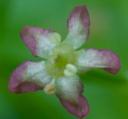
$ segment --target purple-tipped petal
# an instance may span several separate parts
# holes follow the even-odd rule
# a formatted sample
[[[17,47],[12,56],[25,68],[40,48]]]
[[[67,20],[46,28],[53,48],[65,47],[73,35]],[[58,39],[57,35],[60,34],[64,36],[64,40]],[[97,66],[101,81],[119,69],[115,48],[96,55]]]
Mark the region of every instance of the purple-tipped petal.
[[[73,101],[62,98],[59,97],[59,99],[61,103],[67,110],[69,112],[77,117],[82,118],[86,117],[89,112],[89,106],[87,101],[85,97],[81,95],[80,95],[75,103],[75,101]]]
[[[83,89],[83,87],[80,81],[77,76],[73,76],[71,77],[64,77],[60,79],[56,82],[57,95],[59,99],[62,104],[67,110],[68,111],[74,115],[80,118],[85,117],[87,114],[89,110],[87,101],[86,100],[82,95]]]
[[[53,32],[49,30],[45,30],[40,28],[32,27],[26,26],[28,27],[24,27],[21,32],[21,37],[25,43],[28,48],[29,48],[33,55],[39,56],[42,57],[47,58],[47,57],[52,51],[60,42],[61,39],[59,34],[55,32]]]
[[[83,69],[94,68],[102,68],[111,73],[115,74],[119,71],[120,67],[120,61],[117,55],[114,53],[108,50],[99,50],[93,49],[89,49],[81,52],[79,57],[78,59],[78,63],[79,67]]]
[[[80,46],[84,44],[84,43],[87,39],[89,31],[90,21],[89,14],[87,9],[86,6],[77,6],[71,13],[70,17],[69,15],[68,23],[69,35],[68,33],[67,41],[71,43],[75,49],[79,48]]]
[[[120,69],[120,61],[117,55],[114,53],[110,51],[102,50],[100,50],[102,56],[109,58],[108,59],[108,63],[109,63],[111,67],[109,68],[110,67],[106,68],[104,69],[111,73],[116,74]]]
[[[11,78],[9,84],[9,90],[12,92],[20,93],[23,92],[30,92],[42,89],[46,83],[47,84],[50,80],[50,79],[46,74],[44,70],[44,66],[42,65],[45,65],[41,62],[42,63],[33,63],[29,61],[26,62],[21,65],[12,73]]]
[[[71,13],[69,17],[68,22],[69,31],[73,32],[71,31],[74,30],[78,30],[80,29],[76,29],[76,25],[78,25],[75,23],[80,22],[80,25],[84,26],[83,27],[83,31],[84,29],[85,34],[88,34],[89,31],[87,30],[89,30],[90,20],[88,11],[86,7],[87,6],[78,6],[76,7],[75,7],[73,11]]]

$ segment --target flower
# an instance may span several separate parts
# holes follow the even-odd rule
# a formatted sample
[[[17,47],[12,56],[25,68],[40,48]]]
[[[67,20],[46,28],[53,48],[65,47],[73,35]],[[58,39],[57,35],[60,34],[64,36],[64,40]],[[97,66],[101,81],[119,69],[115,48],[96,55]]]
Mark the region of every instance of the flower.
[[[12,74],[9,84],[9,88],[11,92],[19,93],[35,91],[42,90],[48,94],[55,94],[59,99],[62,104],[68,111],[74,115],[79,118],[83,118],[88,114],[89,110],[88,104],[86,99],[83,95],[83,87],[78,75],[81,71],[93,68],[102,68],[109,72],[114,74],[117,73],[120,67],[120,63],[118,58],[115,54],[110,51],[106,50],[86,49],[81,48],[84,43],[85,43],[88,36],[89,31],[90,21],[88,11],[85,6],[77,6],[72,12],[68,20],[68,28],[69,32],[65,40],[62,40],[60,35],[56,32],[39,28],[27,26],[21,32],[21,37],[26,45],[30,50],[34,56],[38,56],[42,58],[42,60],[38,62],[27,61],[19,66]]]

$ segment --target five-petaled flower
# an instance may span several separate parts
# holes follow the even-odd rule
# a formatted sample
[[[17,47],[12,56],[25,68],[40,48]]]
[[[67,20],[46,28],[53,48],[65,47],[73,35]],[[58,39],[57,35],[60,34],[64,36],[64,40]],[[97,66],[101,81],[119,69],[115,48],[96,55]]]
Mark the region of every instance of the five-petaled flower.
[[[87,69],[96,68],[102,68],[111,73],[117,73],[120,67],[119,59],[115,54],[110,51],[106,50],[86,49],[86,50],[81,48],[85,42],[88,36],[90,23],[89,15],[86,6],[77,6],[72,12],[68,20],[68,28],[69,32],[65,40],[61,40],[61,36],[56,32],[39,28],[26,26],[21,32],[21,37],[25,43],[28,48],[29,48],[33,55],[38,56],[42,58],[42,60],[38,62],[27,61],[17,68],[13,73],[10,80],[9,87],[10,91],[18,93],[42,90],[48,94],[55,94],[59,99],[63,106],[71,113],[79,118],[82,118],[86,116],[89,110],[88,105],[86,98],[82,95],[83,91],[83,87],[79,78],[78,74],[82,71]]]

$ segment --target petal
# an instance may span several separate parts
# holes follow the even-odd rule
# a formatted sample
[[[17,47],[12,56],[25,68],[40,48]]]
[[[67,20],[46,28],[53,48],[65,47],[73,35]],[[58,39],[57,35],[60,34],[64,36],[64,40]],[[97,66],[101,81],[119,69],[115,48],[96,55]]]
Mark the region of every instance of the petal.
[[[51,78],[52,77],[48,76],[45,70],[44,62],[35,63],[28,61],[24,63],[17,68],[12,74],[9,84],[9,88],[11,92],[18,92],[16,93],[24,92],[28,92],[35,91],[40,89],[44,89],[43,88],[46,84],[50,82]]]
[[[60,101],[65,108],[71,113],[77,117],[81,119],[85,117],[85,115],[86,117],[89,112],[89,106],[87,101],[85,97],[81,95],[78,97],[78,101],[77,102],[73,102],[69,100],[63,99],[65,98],[60,98],[59,97]]]
[[[67,110],[68,111],[74,115],[80,118],[81,118],[87,115],[89,110],[87,101],[86,100],[82,95],[83,89],[82,85],[80,81],[79,79],[78,81],[78,77],[74,76],[76,77],[64,77],[58,80],[57,83],[57,95],[59,98],[59,99],[62,104]]]
[[[87,9],[86,6],[77,6],[72,12],[68,20],[68,25],[69,33],[67,37],[67,41],[69,41],[72,45],[73,43],[73,47],[76,49],[82,46],[86,40],[88,36],[89,31],[90,21],[89,14]]]
[[[76,76],[67,76],[63,77],[57,80],[56,85],[57,91],[57,95],[58,95],[66,99],[70,99],[73,100],[77,99],[78,96],[80,91],[81,91],[81,86],[82,88],[79,78]]]
[[[41,29],[42,28],[30,27],[28,26],[24,28],[23,29],[21,32],[21,37],[25,43],[28,48],[29,48],[33,55],[39,56],[44,58],[48,58],[47,57],[58,44],[60,43],[61,39],[60,35],[58,33],[47,30]]]
[[[112,52],[108,50],[101,50],[91,49],[86,50],[88,51],[83,50],[80,54],[79,58],[78,59],[78,66],[81,68],[87,69],[90,68],[103,68],[109,72],[114,74],[118,72],[120,68],[120,62],[118,56]]]

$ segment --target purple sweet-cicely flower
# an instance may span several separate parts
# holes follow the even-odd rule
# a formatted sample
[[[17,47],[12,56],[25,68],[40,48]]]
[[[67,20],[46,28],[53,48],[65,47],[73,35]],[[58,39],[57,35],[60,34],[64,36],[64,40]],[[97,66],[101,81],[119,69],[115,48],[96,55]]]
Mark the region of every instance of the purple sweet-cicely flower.
[[[93,68],[102,68],[109,72],[114,74],[117,73],[120,67],[120,63],[118,58],[115,54],[110,51],[106,50],[86,49],[81,49],[82,45],[85,43],[88,36],[90,23],[89,16],[86,6],[77,6],[72,12],[68,20],[68,28],[69,32],[65,40],[62,40],[60,35],[56,32],[51,31],[39,28],[27,26],[21,32],[21,37],[26,45],[30,50],[34,56],[38,56],[42,58],[42,60],[38,62],[27,61],[19,66],[13,73],[10,80],[9,87],[10,91],[18,93],[28,92],[40,90],[44,90],[48,94],[55,94],[59,99],[63,106],[71,113],[77,117],[81,118],[85,117],[88,113],[89,109],[88,104],[86,98],[82,95],[83,91],[83,87],[80,80],[78,75],[81,71]]]

